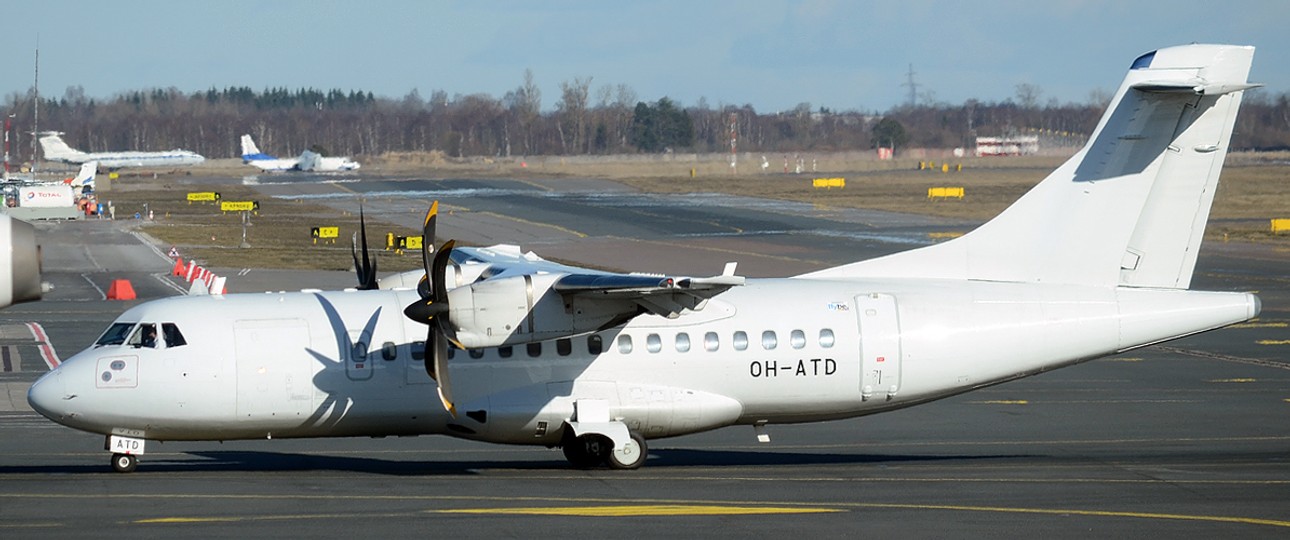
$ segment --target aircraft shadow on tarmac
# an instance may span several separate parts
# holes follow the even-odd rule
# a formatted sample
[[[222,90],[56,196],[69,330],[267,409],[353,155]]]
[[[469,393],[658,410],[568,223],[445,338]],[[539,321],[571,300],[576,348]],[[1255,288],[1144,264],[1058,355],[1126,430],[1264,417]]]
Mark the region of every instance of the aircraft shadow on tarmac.
[[[556,451],[551,460],[497,461],[416,461],[308,454],[243,451],[186,452],[195,459],[151,459],[142,461],[136,474],[179,472],[275,472],[298,471],[337,471],[398,476],[447,475],[472,475],[484,470],[510,470],[553,471],[572,470]],[[768,452],[710,450],[664,449],[651,451],[647,467],[649,471],[661,468],[815,465],[848,465],[995,460],[1034,457],[1022,455],[945,455],[935,456]],[[111,472],[110,466],[104,464],[0,466],[0,474],[86,474]]]

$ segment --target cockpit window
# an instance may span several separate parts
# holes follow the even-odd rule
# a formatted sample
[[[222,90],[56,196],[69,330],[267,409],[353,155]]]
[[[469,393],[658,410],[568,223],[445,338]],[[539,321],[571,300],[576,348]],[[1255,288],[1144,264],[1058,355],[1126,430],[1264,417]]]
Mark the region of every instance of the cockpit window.
[[[122,345],[130,334],[130,331],[137,323],[124,323],[118,322],[111,325],[99,339],[95,342],[95,346]]]
[[[135,332],[131,336],[128,342],[129,345],[137,348],[142,347],[153,348],[157,348],[157,332],[156,325],[152,323],[144,323],[139,325]]]
[[[186,345],[186,341],[175,323],[163,323],[162,326],[163,334],[167,348],[173,348]]]

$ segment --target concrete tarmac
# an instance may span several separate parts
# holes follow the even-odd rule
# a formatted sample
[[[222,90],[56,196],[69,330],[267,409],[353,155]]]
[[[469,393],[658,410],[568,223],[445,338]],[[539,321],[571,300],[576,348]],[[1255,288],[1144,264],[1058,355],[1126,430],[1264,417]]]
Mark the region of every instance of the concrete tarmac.
[[[44,301],[0,310],[0,341],[15,366],[0,378],[0,534],[6,537],[341,536],[411,536],[516,537],[581,535],[650,537],[823,536],[1057,537],[1187,535],[1282,536],[1290,529],[1290,252],[1266,245],[1210,243],[1202,247],[1194,289],[1258,291],[1265,308],[1259,320],[904,410],[850,421],[770,427],[771,443],[757,443],[751,428],[738,428],[651,442],[649,462],[640,471],[570,470],[558,450],[487,445],[442,437],[154,443],[133,475],[112,473],[100,437],[58,426],[21,407],[21,390],[48,367],[28,323],[39,323],[56,352],[67,356],[92,342],[114,317],[134,303],[102,300],[105,282],[130,278],[142,300],[178,293],[166,259],[123,221],[40,224],[47,279],[58,287]],[[789,275],[913,247],[972,226],[962,222],[711,195],[661,196],[636,194],[615,183],[583,180],[517,181],[381,180],[325,183],[289,178],[259,184],[266,195],[315,198],[348,210],[362,199],[370,219],[417,224],[430,198],[443,200],[440,234],[478,244],[516,241],[548,258],[590,265],[695,275],[718,273],[726,260],[739,261],[743,275]],[[241,290],[348,286],[354,277],[344,272],[288,273],[254,269],[229,281]]]

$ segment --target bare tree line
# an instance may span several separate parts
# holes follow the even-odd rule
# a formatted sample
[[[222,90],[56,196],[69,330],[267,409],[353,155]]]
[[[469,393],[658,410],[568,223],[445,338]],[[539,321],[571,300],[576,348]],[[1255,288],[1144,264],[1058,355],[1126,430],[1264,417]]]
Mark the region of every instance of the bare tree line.
[[[245,133],[252,134],[263,152],[293,156],[305,149],[321,147],[332,154],[374,156],[389,152],[441,151],[449,157],[615,154],[653,151],[728,152],[733,121],[740,151],[781,152],[854,150],[874,147],[873,128],[881,118],[896,120],[908,135],[902,146],[938,148],[971,147],[974,136],[1033,131],[1086,135],[1092,131],[1110,96],[1095,90],[1086,103],[1042,103],[1042,89],[1032,85],[1018,85],[1016,97],[997,102],[970,100],[958,105],[938,103],[898,107],[885,112],[837,111],[802,103],[788,111],[758,112],[750,105],[709,105],[705,98],[686,106],[665,97],[645,102],[626,84],[594,86],[591,76],[563,82],[550,110],[543,111],[543,97],[531,71],[526,71],[519,86],[499,98],[483,93],[450,95],[438,89],[425,99],[415,90],[400,98],[379,97],[363,91],[270,88],[262,91],[233,87],[186,93],[175,88],[129,91],[104,100],[87,97],[79,86],[68,88],[60,98],[40,97],[40,129],[63,131],[69,144],[87,151],[189,149],[214,159],[239,156],[238,138]],[[1290,95],[1255,91],[1246,96],[1232,145],[1239,149],[1290,149]],[[661,149],[640,139],[640,110],[673,110],[688,117],[689,132]],[[5,101],[14,123],[12,152],[15,163],[31,160],[32,92],[10,94]]]

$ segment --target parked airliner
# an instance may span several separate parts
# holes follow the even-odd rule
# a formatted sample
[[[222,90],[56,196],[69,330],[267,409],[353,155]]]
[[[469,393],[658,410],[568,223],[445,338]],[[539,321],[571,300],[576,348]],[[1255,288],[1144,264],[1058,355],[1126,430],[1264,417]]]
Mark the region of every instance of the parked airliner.
[[[347,157],[326,157],[312,151],[306,150],[297,158],[280,158],[261,152],[249,134],[244,134],[241,138],[242,159],[244,164],[249,164],[267,172],[301,171],[310,172],[329,172],[350,171],[359,169],[362,165]]]
[[[81,164],[91,161],[97,161],[103,168],[114,169],[133,167],[167,167],[196,165],[205,161],[204,157],[194,152],[180,149],[160,151],[85,152],[71,148],[62,138],[60,132],[43,132],[39,140],[45,159],[77,164]]]
[[[148,441],[439,434],[488,442],[559,447],[574,466],[639,467],[648,459],[647,440],[738,425],[753,426],[761,439],[768,424],[827,421],[895,410],[1247,320],[1262,308],[1253,293],[1189,291],[1197,254],[1243,92],[1255,49],[1229,45],[1189,45],[1162,49],[1137,57],[1086,146],[1000,215],[960,239],[783,279],[743,279],[732,263],[715,276],[698,278],[606,273],[553,263],[509,245],[459,250],[451,240],[434,248],[437,203],[426,216],[422,284],[379,290],[364,245],[357,290],[180,297],[143,303],[123,313],[95,343],[34,383],[27,396],[34,409],[59,424],[103,435],[117,471],[133,471]]]

